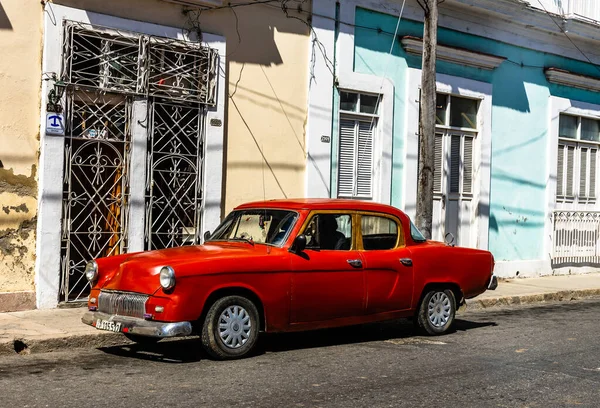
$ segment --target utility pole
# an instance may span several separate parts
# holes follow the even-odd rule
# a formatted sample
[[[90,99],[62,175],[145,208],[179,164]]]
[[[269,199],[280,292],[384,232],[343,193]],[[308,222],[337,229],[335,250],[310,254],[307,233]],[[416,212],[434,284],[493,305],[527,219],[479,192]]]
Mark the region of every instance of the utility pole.
[[[419,160],[416,213],[416,225],[427,239],[432,239],[433,195],[435,143],[436,86],[436,46],[437,42],[438,0],[416,0],[424,11],[424,24],[421,91],[420,100],[419,143]]]

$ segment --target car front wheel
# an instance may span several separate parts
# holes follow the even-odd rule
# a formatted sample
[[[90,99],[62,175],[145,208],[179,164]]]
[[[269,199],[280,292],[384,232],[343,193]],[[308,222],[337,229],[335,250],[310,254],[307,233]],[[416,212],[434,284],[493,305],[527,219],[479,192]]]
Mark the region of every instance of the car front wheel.
[[[204,321],[202,332],[202,343],[207,352],[213,357],[219,359],[232,359],[244,357],[253,349],[257,341],[259,332],[259,313],[254,303],[245,297],[237,296],[226,296],[216,301],[209,310]]]
[[[453,291],[449,289],[435,289],[430,291],[424,296],[419,309],[417,318],[418,326],[431,335],[440,335],[448,332],[454,323],[456,310],[456,301]]]

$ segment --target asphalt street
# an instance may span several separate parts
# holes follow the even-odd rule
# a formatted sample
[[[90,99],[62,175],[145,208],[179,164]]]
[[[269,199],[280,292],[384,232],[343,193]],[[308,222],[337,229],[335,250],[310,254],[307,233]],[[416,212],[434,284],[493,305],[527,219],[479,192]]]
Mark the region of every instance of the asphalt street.
[[[436,407],[527,407],[600,406],[600,301],[594,300],[529,307],[467,312],[459,316],[455,332],[442,337],[424,337],[414,335],[411,322],[404,321],[298,334],[272,335],[262,337],[262,349],[256,356],[243,360],[223,362],[211,361],[201,352],[197,340],[183,340],[164,342],[152,347],[128,346],[26,355],[17,355],[0,358],[0,407],[216,407],[220,406],[253,407]]]

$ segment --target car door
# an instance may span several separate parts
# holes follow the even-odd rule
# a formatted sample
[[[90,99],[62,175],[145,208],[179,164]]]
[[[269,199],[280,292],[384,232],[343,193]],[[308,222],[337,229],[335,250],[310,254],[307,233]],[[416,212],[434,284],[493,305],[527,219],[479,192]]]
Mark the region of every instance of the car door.
[[[413,268],[410,250],[406,248],[402,226],[399,219],[385,214],[369,213],[361,213],[360,220],[359,246],[364,261],[363,265],[366,276],[366,289],[367,293],[366,314],[372,314],[410,309],[411,305],[413,289]]]
[[[349,212],[314,212],[309,217],[309,221],[302,232],[307,237],[307,245],[304,251],[292,257],[291,315],[290,320],[292,324],[318,322],[364,315],[365,286],[364,275],[360,253],[355,249],[356,216]]]

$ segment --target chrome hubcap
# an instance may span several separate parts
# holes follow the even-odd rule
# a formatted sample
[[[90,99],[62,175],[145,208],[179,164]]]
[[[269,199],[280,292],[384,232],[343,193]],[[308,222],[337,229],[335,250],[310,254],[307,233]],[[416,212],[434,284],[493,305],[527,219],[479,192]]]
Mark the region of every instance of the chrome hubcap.
[[[428,315],[430,323],[435,327],[443,327],[448,321],[450,317],[451,307],[450,300],[448,296],[443,292],[436,292],[431,298],[428,305]]]
[[[222,312],[219,318],[219,335],[224,345],[230,348],[235,349],[241,347],[246,343],[250,336],[252,328],[249,314],[243,307],[235,305],[227,308]]]

